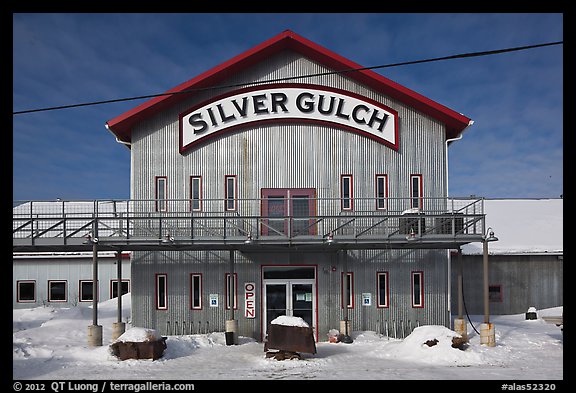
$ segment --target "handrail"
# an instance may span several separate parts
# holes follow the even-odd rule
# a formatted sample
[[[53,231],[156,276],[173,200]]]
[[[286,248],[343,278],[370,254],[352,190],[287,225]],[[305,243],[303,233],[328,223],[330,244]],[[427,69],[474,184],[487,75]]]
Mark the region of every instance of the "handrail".
[[[452,208],[446,212],[447,198],[422,198],[428,208],[415,214],[408,214],[411,198],[387,198],[387,210],[376,209],[376,198],[354,198],[356,209],[343,211],[340,198],[299,198],[299,200],[308,200],[313,207],[296,215],[281,211],[274,214],[263,214],[263,206],[269,198],[251,199],[237,199],[236,211],[223,211],[224,199],[203,199],[204,211],[191,211],[190,199],[163,200],[162,205],[168,207],[168,211],[155,211],[157,200],[28,201],[17,204],[13,209],[13,239],[63,238],[67,239],[84,237],[93,231],[97,232],[100,238],[122,238],[161,239],[167,235],[185,238],[195,238],[199,236],[211,236],[222,239],[252,235],[256,237],[279,236],[291,239],[303,236],[324,237],[331,233],[337,235],[349,235],[359,239],[377,235],[383,238],[403,234],[410,230],[420,236],[481,234],[484,223],[483,198],[450,199]],[[472,208],[473,213],[467,213]]]

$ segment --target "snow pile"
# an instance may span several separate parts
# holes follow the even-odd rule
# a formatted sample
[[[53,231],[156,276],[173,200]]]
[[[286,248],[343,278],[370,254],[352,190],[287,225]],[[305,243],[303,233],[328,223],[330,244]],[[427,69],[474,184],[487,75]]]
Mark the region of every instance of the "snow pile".
[[[302,318],[298,317],[282,315],[271,321],[271,324],[300,327],[309,327],[309,326]]]
[[[129,329],[119,337],[117,338],[116,342],[143,342],[156,341],[162,339],[162,337],[155,329],[151,329],[138,327],[134,327]]]
[[[461,338],[461,335],[443,326],[437,325],[426,325],[415,328],[410,335],[401,341],[391,343],[384,355],[387,357],[418,362],[430,363],[437,365],[457,365],[461,366],[466,365],[480,364],[484,362],[481,355],[472,351],[458,349],[452,347],[452,338]]]

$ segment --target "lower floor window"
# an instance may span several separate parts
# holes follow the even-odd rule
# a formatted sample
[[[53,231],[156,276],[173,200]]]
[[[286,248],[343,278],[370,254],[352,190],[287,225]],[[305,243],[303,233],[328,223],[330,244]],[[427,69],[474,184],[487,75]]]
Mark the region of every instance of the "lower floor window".
[[[493,302],[498,303],[502,302],[502,289],[501,285],[489,285],[489,302]]]
[[[424,302],[423,295],[423,274],[422,270],[417,272],[411,272],[412,278],[412,307],[417,307],[419,308],[424,307],[423,300]]]
[[[226,303],[225,308],[228,309],[232,308],[237,310],[237,294],[236,290],[237,276],[237,272],[232,275],[230,273],[226,273],[225,276],[226,287],[225,288],[225,297]]]
[[[94,299],[94,290],[93,281],[91,280],[83,280],[81,281],[80,282],[80,301],[82,302],[93,301]]]
[[[162,310],[167,310],[167,274],[156,274],[156,308]]]
[[[377,307],[381,308],[390,306],[388,300],[389,296],[388,285],[388,272],[377,272]]]
[[[48,281],[48,302],[67,302],[67,281],[59,281],[53,280],[55,281]]]
[[[121,280],[121,295],[124,295],[130,292],[130,281],[128,280]],[[111,294],[110,298],[114,298],[118,297],[118,280],[112,280],[111,283]]]
[[[202,309],[202,278],[201,274],[192,273],[190,276],[190,282],[191,304],[191,309]]]
[[[36,282],[32,280],[22,280],[17,282],[17,302],[36,302]]]
[[[342,285],[341,289],[342,297],[342,308],[346,307],[349,308],[354,308],[354,299],[353,292],[354,294],[353,279],[353,272],[349,272],[345,273],[343,271],[342,276]]]

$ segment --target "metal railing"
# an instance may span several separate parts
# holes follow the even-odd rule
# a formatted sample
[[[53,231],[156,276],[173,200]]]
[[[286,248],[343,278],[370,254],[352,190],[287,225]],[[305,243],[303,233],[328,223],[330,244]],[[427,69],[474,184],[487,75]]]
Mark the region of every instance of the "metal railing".
[[[306,237],[323,239],[332,236],[344,236],[355,239],[388,238],[395,236],[434,236],[453,237],[461,235],[481,235],[484,230],[483,198],[356,198],[345,201],[339,198],[260,198],[256,199],[237,199],[232,205],[223,199],[204,199],[200,201],[185,199],[163,200],[103,200],[81,201],[15,201],[13,211],[13,239],[27,239],[32,244],[41,239],[61,239],[64,244],[73,239],[81,239],[89,236],[112,239],[191,239],[210,238],[214,240],[244,237],[252,239],[273,238],[288,240]],[[225,209],[234,204],[234,211]],[[416,203],[421,208],[412,208]]]

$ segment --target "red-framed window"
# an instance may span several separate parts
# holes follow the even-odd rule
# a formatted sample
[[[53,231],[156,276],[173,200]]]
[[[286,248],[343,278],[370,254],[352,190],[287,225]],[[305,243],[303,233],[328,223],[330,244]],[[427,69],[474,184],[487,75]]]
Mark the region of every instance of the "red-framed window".
[[[202,310],[202,273],[190,273],[190,310]]]
[[[377,308],[388,308],[390,304],[389,293],[389,273],[386,271],[376,272],[376,284],[377,288],[376,292],[377,296],[377,305],[376,303]]]
[[[66,280],[48,280],[48,302],[68,302],[68,285]]]
[[[292,236],[303,235],[315,235],[317,230],[316,219],[316,190],[313,188],[261,188],[262,201],[261,206],[262,216],[267,218],[262,220],[261,231],[262,235],[279,235],[283,234]]]
[[[36,280],[17,280],[17,303],[36,303]]]
[[[411,279],[412,307],[417,308],[424,308],[424,275],[423,271],[412,271],[411,274]]]
[[[411,208],[417,208],[423,211],[423,182],[421,174],[410,174],[410,190]]]
[[[190,211],[202,211],[202,176],[190,176]]]
[[[167,211],[167,176],[155,176],[155,195],[156,205],[155,207],[157,212],[163,212]]]
[[[118,297],[118,279],[114,279],[110,280],[110,299],[112,299]],[[130,292],[130,280],[128,279],[122,279],[121,282],[121,295],[124,295]]]
[[[167,292],[168,288],[167,281],[167,273],[156,273],[155,276],[155,286],[156,310],[168,310],[168,296]]]
[[[346,297],[348,300],[347,308],[351,309],[354,308],[354,285],[353,272],[341,272],[341,296],[342,302],[341,306],[343,309]]]
[[[388,174],[376,174],[375,179],[375,186],[376,210],[387,210],[388,186]]]
[[[237,190],[238,192],[237,183],[237,175],[225,175],[225,211],[237,211]]]
[[[94,289],[93,284],[93,280],[79,280],[79,302],[92,302],[94,299],[94,293],[96,293],[96,300],[99,301],[99,297],[98,288],[99,286],[98,281],[96,289]]]
[[[353,176],[350,174],[344,174],[340,176],[340,188],[341,210],[353,210]]]
[[[237,272],[232,275],[229,273],[225,273],[225,309],[230,309],[232,306],[236,311],[237,307]]]

